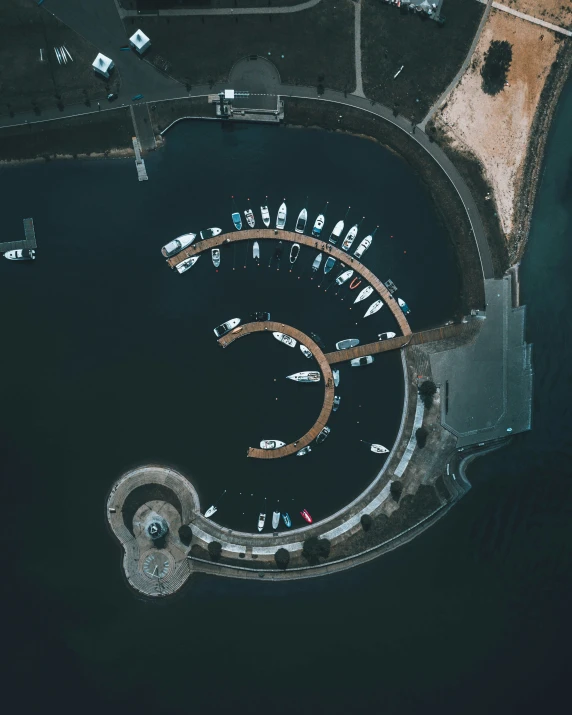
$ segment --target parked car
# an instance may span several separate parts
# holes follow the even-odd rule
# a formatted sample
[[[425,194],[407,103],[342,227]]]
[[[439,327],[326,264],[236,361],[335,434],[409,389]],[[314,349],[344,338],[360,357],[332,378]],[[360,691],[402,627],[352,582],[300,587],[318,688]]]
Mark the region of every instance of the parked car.
[[[118,94],[114,93],[109,93],[107,96],[107,100],[110,102],[114,101],[118,98]]]

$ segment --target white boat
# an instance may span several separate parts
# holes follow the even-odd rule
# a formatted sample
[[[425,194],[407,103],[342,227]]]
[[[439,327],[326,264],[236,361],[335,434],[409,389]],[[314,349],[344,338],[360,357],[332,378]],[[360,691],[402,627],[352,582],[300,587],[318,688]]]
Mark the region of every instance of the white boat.
[[[221,337],[238,326],[241,321],[241,318],[233,318],[214,329],[215,336],[219,338]]]
[[[401,298],[397,298],[398,304],[401,308],[404,314],[406,314],[406,315],[410,313],[410,310],[407,304]]]
[[[368,235],[361,241],[353,255],[360,258],[371,245],[373,239],[372,235]]]
[[[200,256],[193,256],[179,263],[176,267],[177,271],[181,274],[185,272],[191,268],[198,260]]]
[[[336,259],[331,256],[329,256],[324,266],[324,273],[326,274],[331,271],[336,261]]]
[[[284,229],[286,221],[287,215],[287,207],[284,201],[279,208],[277,216],[276,224],[276,228],[280,229]]]
[[[254,214],[253,213],[251,209],[250,208],[244,211],[244,213],[245,217],[250,228],[254,228],[255,224]]]
[[[359,339],[346,339],[336,343],[336,350],[343,350],[353,348],[359,344]]]
[[[278,340],[288,346],[293,348],[297,345],[297,341],[289,336],[284,334],[280,332],[275,331],[271,334]]]
[[[212,259],[214,266],[218,268],[220,264],[221,258],[220,249],[216,248],[212,248],[214,249],[211,249]]]
[[[291,248],[290,255],[290,264],[294,264],[298,257],[300,250],[300,244],[296,243],[294,243]]]
[[[333,405],[333,410],[334,412],[338,410],[341,400],[341,396],[337,395],[334,396]]]
[[[319,444],[323,442],[329,435],[332,429],[327,426],[325,426],[317,436],[316,439],[316,443]]]
[[[353,275],[354,271],[351,269],[342,273],[336,278],[336,282],[338,285],[342,285],[344,283]]]
[[[279,511],[275,511],[273,512],[272,521],[272,527],[274,530],[278,528],[279,525],[281,512]]]
[[[260,443],[260,448],[266,450],[273,450],[285,446],[285,443],[279,440],[262,440]]]
[[[328,239],[330,243],[334,245],[336,244],[343,230],[344,226],[344,221],[340,219],[336,224]]]
[[[375,453],[382,454],[390,452],[387,448],[379,444],[371,444],[370,447],[371,451]]]
[[[255,241],[253,245],[253,258],[259,261],[260,257],[260,252],[259,245],[257,241]]]
[[[382,301],[378,299],[369,307],[364,315],[364,318],[368,317],[379,311],[383,306],[383,302]]]
[[[8,259],[8,260],[19,261],[35,260],[35,250],[31,249],[14,249],[16,250],[11,250],[4,253],[4,257]]]
[[[350,228],[345,237],[342,244],[342,250],[349,251],[357,235],[358,231],[358,225],[356,224]]]
[[[355,367],[360,366],[364,366],[373,363],[374,359],[373,356],[369,355],[363,357],[355,358],[350,361],[351,362],[351,366]]]
[[[312,358],[312,354],[310,350],[304,345],[301,342],[299,347],[301,351],[306,358]]]
[[[396,337],[396,333],[392,332],[386,332],[379,334],[378,337],[380,341],[391,339]]]
[[[320,372],[316,371],[302,371],[297,373],[287,376],[287,379],[300,382],[312,383],[319,382],[320,378]]]
[[[217,227],[213,227],[200,231],[200,236],[201,240],[205,240],[220,235],[223,230]]]
[[[182,235],[171,241],[169,243],[162,247],[161,252],[164,257],[170,257],[175,255],[188,246],[194,241],[196,234],[192,233],[188,233]]]
[[[258,524],[257,528],[260,533],[263,529],[265,524],[266,517],[266,514],[264,513],[260,513],[259,516],[258,520]]]
[[[263,222],[266,227],[270,227],[270,217],[269,210],[267,205],[263,205],[265,206],[261,206],[261,214]]]
[[[340,378],[340,372],[338,369],[334,369],[332,372],[334,384],[335,388],[339,386]]]
[[[312,266],[312,271],[316,272],[319,268],[321,263],[322,257],[322,253],[318,253],[318,254],[314,260]]]
[[[312,231],[312,235],[315,237],[320,237],[325,221],[325,214],[320,214],[317,218],[314,224]]]
[[[303,456],[311,452],[311,447],[312,446],[308,445],[307,446],[303,448],[296,453],[296,456]]]
[[[364,300],[368,298],[373,292],[373,287],[369,286],[368,286],[364,288],[363,288],[358,295],[355,300],[354,303],[355,304]]]
[[[307,211],[304,207],[299,214],[298,218],[296,223],[295,232],[302,234],[304,233],[305,228],[307,221]]]
[[[213,505],[209,507],[205,513],[205,518],[209,518],[214,515],[217,511],[217,507]]]

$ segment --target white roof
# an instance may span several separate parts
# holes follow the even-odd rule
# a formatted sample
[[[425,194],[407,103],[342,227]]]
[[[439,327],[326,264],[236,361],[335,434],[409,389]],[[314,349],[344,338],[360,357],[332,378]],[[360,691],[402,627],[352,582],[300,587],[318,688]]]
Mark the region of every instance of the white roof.
[[[142,48],[151,41],[149,39],[142,30],[138,30],[130,37],[130,41],[136,48],[140,49]]]
[[[94,68],[102,72],[107,72],[113,64],[112,60],[101,53],[99,53],[92,64]]]
[[[234,99],[235,97],[235,91],[233,90],[225,90],[225,99]]]

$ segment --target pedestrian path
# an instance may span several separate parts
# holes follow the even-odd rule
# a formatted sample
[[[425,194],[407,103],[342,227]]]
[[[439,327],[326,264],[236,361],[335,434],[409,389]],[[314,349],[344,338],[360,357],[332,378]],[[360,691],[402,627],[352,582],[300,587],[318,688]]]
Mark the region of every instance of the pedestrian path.
[[[498,2],[493,2],[492,7],[500,11],[505,12],[526,21],[546,28],[560,34],[570,37],[572,37],[572,31],[545,21],[530,15],[520,12]],[[477,0],[485,5],[488,0]]]

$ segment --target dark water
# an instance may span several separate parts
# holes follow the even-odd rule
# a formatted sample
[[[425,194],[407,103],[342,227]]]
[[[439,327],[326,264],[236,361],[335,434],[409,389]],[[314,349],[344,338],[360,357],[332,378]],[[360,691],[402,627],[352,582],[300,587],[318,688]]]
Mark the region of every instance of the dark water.
[[[187,594],[163,607],[137,602],[119,580],[119,552],[101,524],[105,486],[129,460],[169,459],[184,467],[190,435],[186,425],[198,408],[187,382],[195,373],[176,368],[195,360],[188,332],[202,325],[198,302],[216,314],[217,279],[203,258],[188,276],[172,276],[156,258],[157,238],[188,228],[175,214],[207,212],[199,221],[212,226],[214,215],[226,217],[219,197],[233,192],[240,165],[254,167],[278,136],[252,129],[223,136],[230,152],[210,190],[193,205],[191,187],[148,182],[135,206],[131,164],[115,185],[133,205],[127,216],[95,186],[70,220],[55,206],[44,213],[42,231],[76,256],[55,258],[53,248],[16,285],[2,265],[2,290],[4,299],[3,464],[8,466],[3,509],[9,549],[5,582],[10,594],[7,647],[13,667],[8,692],[19,699],[19,711],[58,706],[61,711],[266,712],[513,713],[563,710],[568,699],[571,571],[570,406],[570,284],[572,221],[572,85],[568,83],[553,127],[530,242],[522,268],[523,300],[528,306],[528,339],[534,342],[535,385],[534,430],[470,468],[473,490],[442,522],[411,544],[365,566],[331,578],[276,585],[199,577]],[[365,157],[358,156],[360,142],[308,132],[281,133],[282,161],[290,167],[289,187],[273,178],[274,194],[294,197],[297,176],[317,165],[312,150],[326,162],[346,140],[352,185],[369,188],[374,177],[386,185],[368,195],[384,221],[384,237],[409,220],[430,231],[431,211],[397,209],[396,200],[405,200],[399,162],[366,144]],[[40,208],[98,172],[101,181],[110,180],[106,164],[42,168],[0,175],[10,188],[9,214],[40,216]],[[437,293],[426,307],[427,283],[412,277],[418,261],[403,264],[398,250],[389,274],[413,306],[414,328],[446,317],[452,294],[440,305]],[[225,352],[217,370],[251,370],[258,346],[242,341]],[[325,188],[316,205],[334,193],[344,171],[341,154],[339,166],[323,165],[311,185]],[[218,283],[244,311],[250,266]],[[201,154],[189,130],[172,137],[179,158]],[[268,283],[302,294],[305,281],[280,270]],[[32,300],[37,272],[53,262],[32,307],[40,312],[31,340]],[[167,150],[150,161],[150,175],[176,159]],[[332,205],[359,204],[360,191],[344,190]],[[378,389],[387,390],[399,373],[383,365]],[[252,195],[270,181],[254,177],[243,193]],[[205,337],[199,348],[211,361],[219,358]],[[257,409],[268,409],[270,391],[259,391]],[[282,375],[290,358],[285,350],[275,352]],[[294,322],[276,290],[277,309]],[[169,445],[154,437],[162,421]],[[330,297],[326,293],[316,316],[322,318]],[[432,241],[423,262],[430,260],[439,243]],[[216,205],[206,212],[210,194],[217,193]],[[300,205],[306,192],[303,187],[292,204]],[[81,325],[85,313],[97,331]],[[244,145],[250,130],[258,141]],[[206,417],[194,416],[193,431]],[[438,291],[450,289],[442,276]],[[184,390],[183,408],[175,399]],[[161,382],[154,372],[169,372]]]

